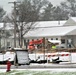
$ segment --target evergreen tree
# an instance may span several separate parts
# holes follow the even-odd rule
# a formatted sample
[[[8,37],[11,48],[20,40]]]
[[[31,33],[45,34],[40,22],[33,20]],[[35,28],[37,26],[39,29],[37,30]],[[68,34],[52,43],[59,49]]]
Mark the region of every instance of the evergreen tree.
[[[68,16],[71,15],[69,16],[76,17],[76,0],[68,0],[64,2],[61,2],[61,7],[65,9],[64,10],[68,13]]]
[[[54,6],[53,8],[53,6],[50,2],[47,7],[44,8],[44,12],[42,14],[42,20],[44,21],[48,21],[53,20],[53,12],[55,8]]]
[[[66,20],[68,17],[68,13],[61,8],[60,6],[57,6],[54,11],[53,14],[54,20]]]

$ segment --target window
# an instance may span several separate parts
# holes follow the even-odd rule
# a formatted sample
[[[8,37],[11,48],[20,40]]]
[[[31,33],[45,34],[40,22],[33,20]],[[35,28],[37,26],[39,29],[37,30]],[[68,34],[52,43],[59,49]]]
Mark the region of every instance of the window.
[[[29,44],[29,40],[24,39],[24,46],[28,45]]]
[[[58,40],[58,38],[55,39]]]
[[[65,39],[61,39],[61,44],[64,44],[65,43]]]

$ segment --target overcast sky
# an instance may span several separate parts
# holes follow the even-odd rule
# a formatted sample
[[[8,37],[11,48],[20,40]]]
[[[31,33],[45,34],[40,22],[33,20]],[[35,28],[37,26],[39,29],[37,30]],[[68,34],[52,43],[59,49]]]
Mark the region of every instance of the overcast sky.
[[[13,4],[9,4],[8,2],[12,2],[17,0],[0,0],[0,6],[3,7],[4,10],[8,12],[11,12],[11,10],[13,6]],[[59,5],[60,3],[61,2],[66,0],[48,0],[54,5]]]

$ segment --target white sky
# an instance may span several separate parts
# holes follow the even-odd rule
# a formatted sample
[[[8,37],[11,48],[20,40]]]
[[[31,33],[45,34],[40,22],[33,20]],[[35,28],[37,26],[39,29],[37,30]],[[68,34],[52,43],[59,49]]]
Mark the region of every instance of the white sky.
[[[3,7],[5,11],[10,12],[13,6],[13,4],[10,4],[8,2],[18,1],[18,0],[0,0],[0,6]],[[59,5],[61,1],[61,2],[66,0],[49,0],[53,5]],[[20,0],[19,1],[20,1]]]
[[[0,0],[0,6],[4,8],[3,9],[7,12],[11,12],[11,10],[13,6],[14,5],[9,3],[9,2],[13,2],[17,0]]]

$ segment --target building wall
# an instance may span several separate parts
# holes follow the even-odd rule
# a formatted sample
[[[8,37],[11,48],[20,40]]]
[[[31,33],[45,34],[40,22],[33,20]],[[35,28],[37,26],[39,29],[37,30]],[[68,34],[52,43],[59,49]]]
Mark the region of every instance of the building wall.
[[[71,48],[75,48],[76,46],[76,35],[70,35],[66,36],[61,36],[60,38],[61,42],[61,46],[65,47],[66,48],[70,48],[69,45],[70,45],[68,41],[71,40]],[[65,40],[65,43],[62,43],[62,40]]]
[[[68,47],[69,43],[68,45],[68,40],[71,40],[71,47],[74,48],[75,48],[76,44],[76,35],[67,35],[69,36],[65,36],[61,37],[61,39],[65,39],[65,44],[66,48],[70,48]]]
[[[76,35],[74,35],[73,37],[73,41],[75,48],[76,46]]]

